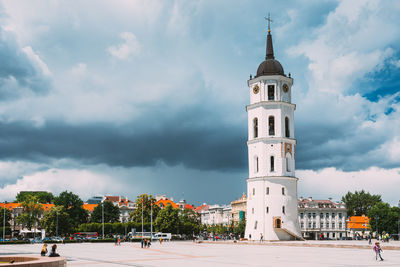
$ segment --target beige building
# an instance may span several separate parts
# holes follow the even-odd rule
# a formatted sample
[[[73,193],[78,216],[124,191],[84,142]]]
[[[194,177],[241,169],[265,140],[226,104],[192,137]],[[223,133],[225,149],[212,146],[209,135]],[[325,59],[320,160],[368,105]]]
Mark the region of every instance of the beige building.
[[[243,194],[240,198],[236,200],[231,202],[232,212],[232,219],[235,224],[238,223],[246,218],[246,211],[247,207],[246,202],[247,204],[247,198],[245,193],[243,193]]]

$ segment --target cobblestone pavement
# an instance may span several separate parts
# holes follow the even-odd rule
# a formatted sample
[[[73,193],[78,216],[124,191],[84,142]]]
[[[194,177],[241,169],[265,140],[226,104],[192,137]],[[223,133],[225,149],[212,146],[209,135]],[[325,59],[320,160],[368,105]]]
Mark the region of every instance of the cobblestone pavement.
[[[122,243],[121,246],[116,246],[112,243],[87,243],[58,245],[58,252],[68,260],[67,266],[96,266],[100,267],[145,266],[277,266],[400,266],[400,242],[383,243],[383,257],[386,261],[380,262],[375,260],[375,254],[366,241],[309,241],[299,242],[288,242],[246,243],[234,244],[230,242],[204,243],[182,242],[166,242],[161,245],[154,242],[151,248],[141,249],[139,243]],[[40,254],[41,243],[30,245],[0,245],[0,255],[11,254]],[[343,247],[350,245],[355,248]],[[324,247],[329,245],[333,247]]]

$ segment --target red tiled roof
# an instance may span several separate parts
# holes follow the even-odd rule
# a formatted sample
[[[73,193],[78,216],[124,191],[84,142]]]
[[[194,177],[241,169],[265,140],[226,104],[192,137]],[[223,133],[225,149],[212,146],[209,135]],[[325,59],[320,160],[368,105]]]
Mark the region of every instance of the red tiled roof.
[[[118,202],[120,201],[120,197],[118,196],[105,196],[105,201]]]
[[[198,212],[205,211],[209,209],[209,205],[205,204],[194,208],[194,211]]]
[[[186,204],[185,207],[185,209],[192,209],[193,211],[194,207],[195,206],[188,204]]]
[[[161,207],[161,208],[165,207],[169,204],[172,205],[173,208],[178,208],[178,205],[172,201],[168,199],[161,199],[155,203],[157,205]],[[163,207],[160,206],[161,203]]]
[[[5,203],[5,207],[10,210],[12,210],[18,207],[22,207],[22,204],[20,203],[7,203],[6,205]],[[56,206],[53,204],[41,204],[42,207],[44,211],[47,211]],[[4,203],[0,203],[0,207],[4,209]]]
[[[98,206],[98,204],[85,204],[81,206],[84,207],[82,208],[90,212],[93,212],[94,208]]]

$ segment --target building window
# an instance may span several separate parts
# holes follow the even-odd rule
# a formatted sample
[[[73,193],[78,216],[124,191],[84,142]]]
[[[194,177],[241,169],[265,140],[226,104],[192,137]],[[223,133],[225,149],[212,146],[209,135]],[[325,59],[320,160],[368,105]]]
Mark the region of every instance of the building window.
[[[282,206],[282,213],[285,214],[285,206]]]
[[[326,223],[326,228],[329,228],[329,222]]]
[[[342,229],[342,223],[340,221],[339,225],[339,229]]]
[[[332,237],[335,238],[335,233],[332,233]]]
[[[316,216],[316,213],[312,213],[312,216],[315,220]]]
[[[291,171],[290,164],[290,156],[287,156],[286,159],[286,168],[287,172],[290,172]]]
[[[338,213],[339,219],[342,219],[342,213]]]
[[[268,122],[269,120],[269,135],[272,136],[270,135],[275,135],[275,129],[274,116],[270,116]]]
[[[311,218],[311,213],[308,213],[308,218],[312,219]]]
[[[323,218],[323,213],[320,213],[320,218]]]
[[[253,188],[253,195],[255,195],[255,188]]]
[[[256,230],[257,228],[258,221],[255,221],[254,229]]]
[[[334,220],[335,216],[335,213],[332,213],[332,217]]]
[[[252,214],[254,214],[254,208],[252,208]]]
[[[266,195],[269,195],[269,187],[266,187]]]
[[[273,85],[268,85],[268,100],[274,100],[274,96],[275,86]]]
[[[269,212],[269,207],[267,205],[266,210],[267,215]]]
[[[313,225],[313,229],[317,228],[316,227],[316,223],[314,221]]]
[[[258,118],[254,118],[253,121],[253,128],[254,138],[257,138],[258,136]]]
[[[274,172],[274,156],[271,156],[270,159],[270,171],[273,172]]]
[[[335,229],[335,224],[336,223],[332,222],[332,228]]]
[[[311,222],[308,223],[308,228],[311,228]]]
[[[322,228],[324,227],[324,223],[322,221],[320,224],[321,229]]]
[[[329,216],[329,213],[326,213],[326,217],[328,220]]]
[[[285,195],[285,189],[286,188],[282,187],[282,195]]]
[[[258,173],[259,169],[259,160],[257,156],[255,156],[255,167],[254,165],[255,169],[255,173]]]
[[[304,222],[301,222],[301,228],[304,228]]]
[[[290,137],[289,124],[289,118],[287,117],[285,117],[285,137],[289,138]]]
[[[304,218],[304,214],[302,213],[300,213],[300,218],[303,219]]]

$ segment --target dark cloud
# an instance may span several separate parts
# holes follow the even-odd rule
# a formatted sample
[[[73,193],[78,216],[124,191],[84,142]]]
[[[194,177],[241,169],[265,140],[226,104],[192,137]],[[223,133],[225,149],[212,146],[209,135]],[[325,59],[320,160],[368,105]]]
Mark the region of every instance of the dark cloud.
[[[0,26],[0,101],[17,98],[23,95],[28,91],[33,92],[36,94],[43,94],[49,91],[49,80],[45,77],[39,67],[29,57],[27,53],[19,45],[16,40],[16,38],[12,32],[3,30]],[[25,50],[29,51],[29,48]]]
[[[194,116],[197,110],[183,112],[172,119],[165,119],[159,113],[157,118],[150,116],[123,126],[114,126],[110,124],[90,124],[79,126],[73,126],[60,122],[48,122],[45,126],[38,128],[28,123],[17,122],[0,124],[0,155],[1,159],[25,160],[41,162],[56,158],[72,158],[88,164],[95,164],[102,163],[112,166],[122,166],[126,167],[139,166],[153,166],[160,160],[168,165],[182,164],[188,167],[198,169],[209,169],[228,170],[246,167],[247,157],[245,140],[246,128],[221,124],[215,119],[206,126],[196,125],[196,123],[187,123],[189,119],[195,121],[200,119]],[[202,114],[199,116],[209,116],[212,114]]]

